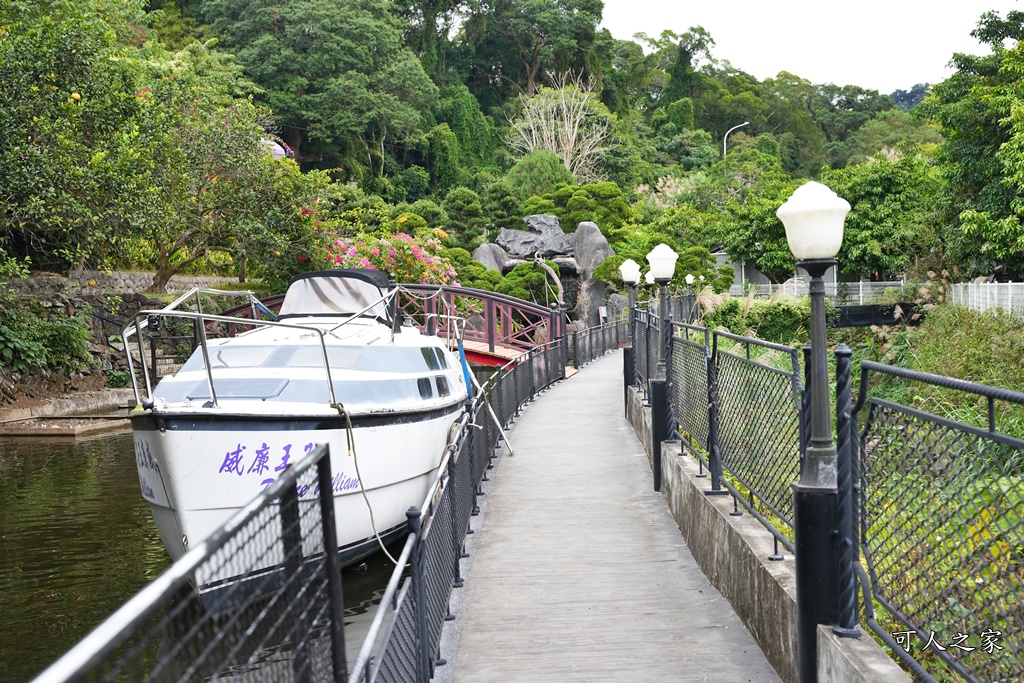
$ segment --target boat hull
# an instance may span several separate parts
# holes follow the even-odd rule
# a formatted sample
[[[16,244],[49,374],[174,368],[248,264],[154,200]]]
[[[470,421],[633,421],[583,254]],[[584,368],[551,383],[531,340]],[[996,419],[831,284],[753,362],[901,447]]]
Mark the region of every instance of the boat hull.
[[[300,461],[316,444],[329,444],[339,559],[344,565],[354,563],[379,549],[378,535],[397,539],[407,526],[406,510],[422,504],[443,457],[453,423],[460,415],[459,404],[448,408],[415,414],[370,416],[352,419],[353,454],[348,450],[346,421],[339,417],[294,417],[274,419],[239,416],[166,415],[149,412],[132,417],[140,489],[151,507],[156,525],[170,556],[176,560],[215,531],[270,484],[289,466]],[[274,539],[246,549],[244,561],[251,563],[258,553],[257,567],[241,568],[237,561],[197,575],[196,580],[202,590],[244,572],[279,566],[283,559],[279,529],[263,535]],[[300,506],[318,505],[317,486],[299,488]],[[308,540],[303,555],[315,554],[320,544]]]

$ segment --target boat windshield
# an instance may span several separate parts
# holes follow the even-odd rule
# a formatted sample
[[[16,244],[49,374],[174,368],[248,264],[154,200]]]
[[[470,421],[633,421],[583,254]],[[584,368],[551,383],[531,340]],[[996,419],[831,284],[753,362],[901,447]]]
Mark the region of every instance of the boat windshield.
[[[206,400],[210,397],[209,382],[212,377],[219,399],[243,399],[282,402],[328,402],[330,398],[323,366],[323,351],[319,345],[239,345],[232,343],[208,349],[212,371],[207,377],[202,351],[198,349],[176,375],[164,378],[155,389],[154,396],[172,404]],[[335,395],[338,400],[354,406],[390,406],[394,409],[403,409],[433,398],[442,398],[450,394],[450,386],[445,374],[451,367],[443,348],[431,346],[327,346]],[[378,378],[355,373],[380,373]]]
[[[328,345],[327,356],[332,371],[345,370],[410,374],[417,374],[449,367],[447,357],[442,349],[430,346],[418,347],[384,346],[375,347]],[[219,347],[211,345],[209,349],[210,362],[213,370],[232,368],[322,368],[324,364],[323,350],[319,345],[285,345],[281,346],[225,344]],[[201,371],[205,369],[203,354],[197,349],[179,372]]]
[[[387,302],[382,300],[389,288],[386,276],[376,271],[348,269],[344,270],[305,273],[295,278],[289,286],[280,310],[279,319],[300,316],[348,316],[359,314],[390,324]]]

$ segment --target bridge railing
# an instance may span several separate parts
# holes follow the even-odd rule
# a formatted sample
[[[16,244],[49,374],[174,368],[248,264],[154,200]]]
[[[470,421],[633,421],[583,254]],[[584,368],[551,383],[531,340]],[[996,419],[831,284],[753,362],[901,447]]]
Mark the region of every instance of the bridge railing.
[[[524,300],[494,292],[465,287],[411,284],[400,284],[398,304],[404,318],[411,321],[421,332],[451,339],[461,337],[467,342],[480,344],[481,351],[492,353],[499,348],[516,352],[526,352],[541,344],[564,336],[564,319],[556,304],[547,308]],[[245,304],[223,313],[224,316],[247,317],[258,317],[262,311]],[[280,309],[284,295],[275,295],[261,300],[265,310],[275,313]]]
[[[921,680],[933,683],[956,676],[971,682],[1024,680],[1024,495],[1024,394],[866,361],[861,363],[859,399],[851,402],[851,351],[842,345],[836,352],[836,441],[838,453],[835,531],[836,591],[833,625],[842,634],[855,633],[862,619]],[[659,410],[667,412],[666,429],[652,434],[655,442],[681,438],[711,476],[708,495],[724,490],[771,531],[777,541],[772,559],[781,559],[779,544],[794,552],[792,484],[798,481],[808,438],[810,391],[802,387],[798,350],[682,323],[672,323],[665,379],[649,373],[649,383],[668,382],[667,401],[651,406],[653,425]],[[941,401],[964,406],[954,420],[890,398],[901,396],[920,404],[931,386],[948,392]],[[658,338],[648,312],[634,311],[632,359],[639,366],[645,343]],[[639,388],[644,371],[625,367],[627,382]],[[865,426],[859,429],[856,416],[866,412]],[[858,591],[866,595],[864,607],[858,607]]]
[[[340,571],[338,567],[331,468],[328,447],[320,444],[205,541],[198,544],[34,680],[38,683],[73,681],[179,681],[210,680],[226,674],[247,672],[265,680],[339,681],[345,673],[344,614]],[[235,577],[199,597],[191,584],[196,574],[230,574]]]
[[[490,353],[499,347],[524,352],[549,341],[560,338],[563,332],[562,319],[557,306],[545,307],[499,293],[463,287],[409,284],[400,286],[400,308],[422,331],[444,337],[447,331],[445,317],[458,316],[465,320],[465,341],[483,344]],[[439,323],[431,322],[440,314]]]

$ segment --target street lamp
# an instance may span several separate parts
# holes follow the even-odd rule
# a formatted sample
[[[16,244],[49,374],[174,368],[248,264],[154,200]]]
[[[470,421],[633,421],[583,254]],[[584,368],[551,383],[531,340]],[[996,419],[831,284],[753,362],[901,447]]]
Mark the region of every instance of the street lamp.
[[[673,276],[678,254],[667,245],[662,242],[649,252],[646,257],[650,267],[649,276],[659,287],[659,316],[661,323],[663,343],[660,345],[659,354],[658,373],[664,373],[666,360],[664,350],[668,327],[665,323],[668,317],[668,308],[667,285]]]
[[[667,286],[674,274],[678,254],[662,242],[648,253],[646,258],[650,265],[650,277],[660,286],[659,296],[660,338],[656,371],[649,381],[651,409],[653,490],[660,491],[661,479],[661,443],[669,438],[669,411],[667,369],[667,360],[671,331],[671,327],[668,321],[668,299]]]
[[[816,682],[817,623],[832,623],[835,619],[836,572],[836,550],[833,536],[837,503],[837,450],[833,440],[826,346],[825,294],[824,273],[837,263],[835,257],[842,245],[845,217],[850,210],[850,204],[824,185],[812,181],[800,186],[776,213],[784,225],[789,246],[799,266],[810,275],[811,318],[810,383],[811,434],[798,483],[794,484],[794,519],[798,617],[798,652],[799,680],[803,683]]]
[[[636,293],[635,289],[641,278],[641,270],[639,265],[630,258],[620,265],[619,269],[623,281],[629,288],[630,310],[635,306],[635,301]]]
[[[747,125],[749,125],[750,121],[746,121],[742,123],[729,129],[725,134],[723,138],[723,159],[725,158],[727,150],[727,140],[728,136],[731,132]]]

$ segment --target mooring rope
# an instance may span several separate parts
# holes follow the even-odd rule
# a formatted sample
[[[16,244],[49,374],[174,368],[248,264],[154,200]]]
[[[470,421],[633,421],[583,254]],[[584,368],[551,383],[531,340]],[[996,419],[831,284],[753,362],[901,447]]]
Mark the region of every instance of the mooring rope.
[[[384,544],[376,525],[373,509],[368,497],[362,476],[360,472],[356,450],[353,429],[350,415],[341,403],[337,403],[332,405],[345,419],[346,425],[346,443],[348,450],[348,455],[353,458],[355,470],[359,481],[359,488],[367,507],[369,513],[372,529],[380,548],[393,564],[398,565],[398,561],[387,549]]]

